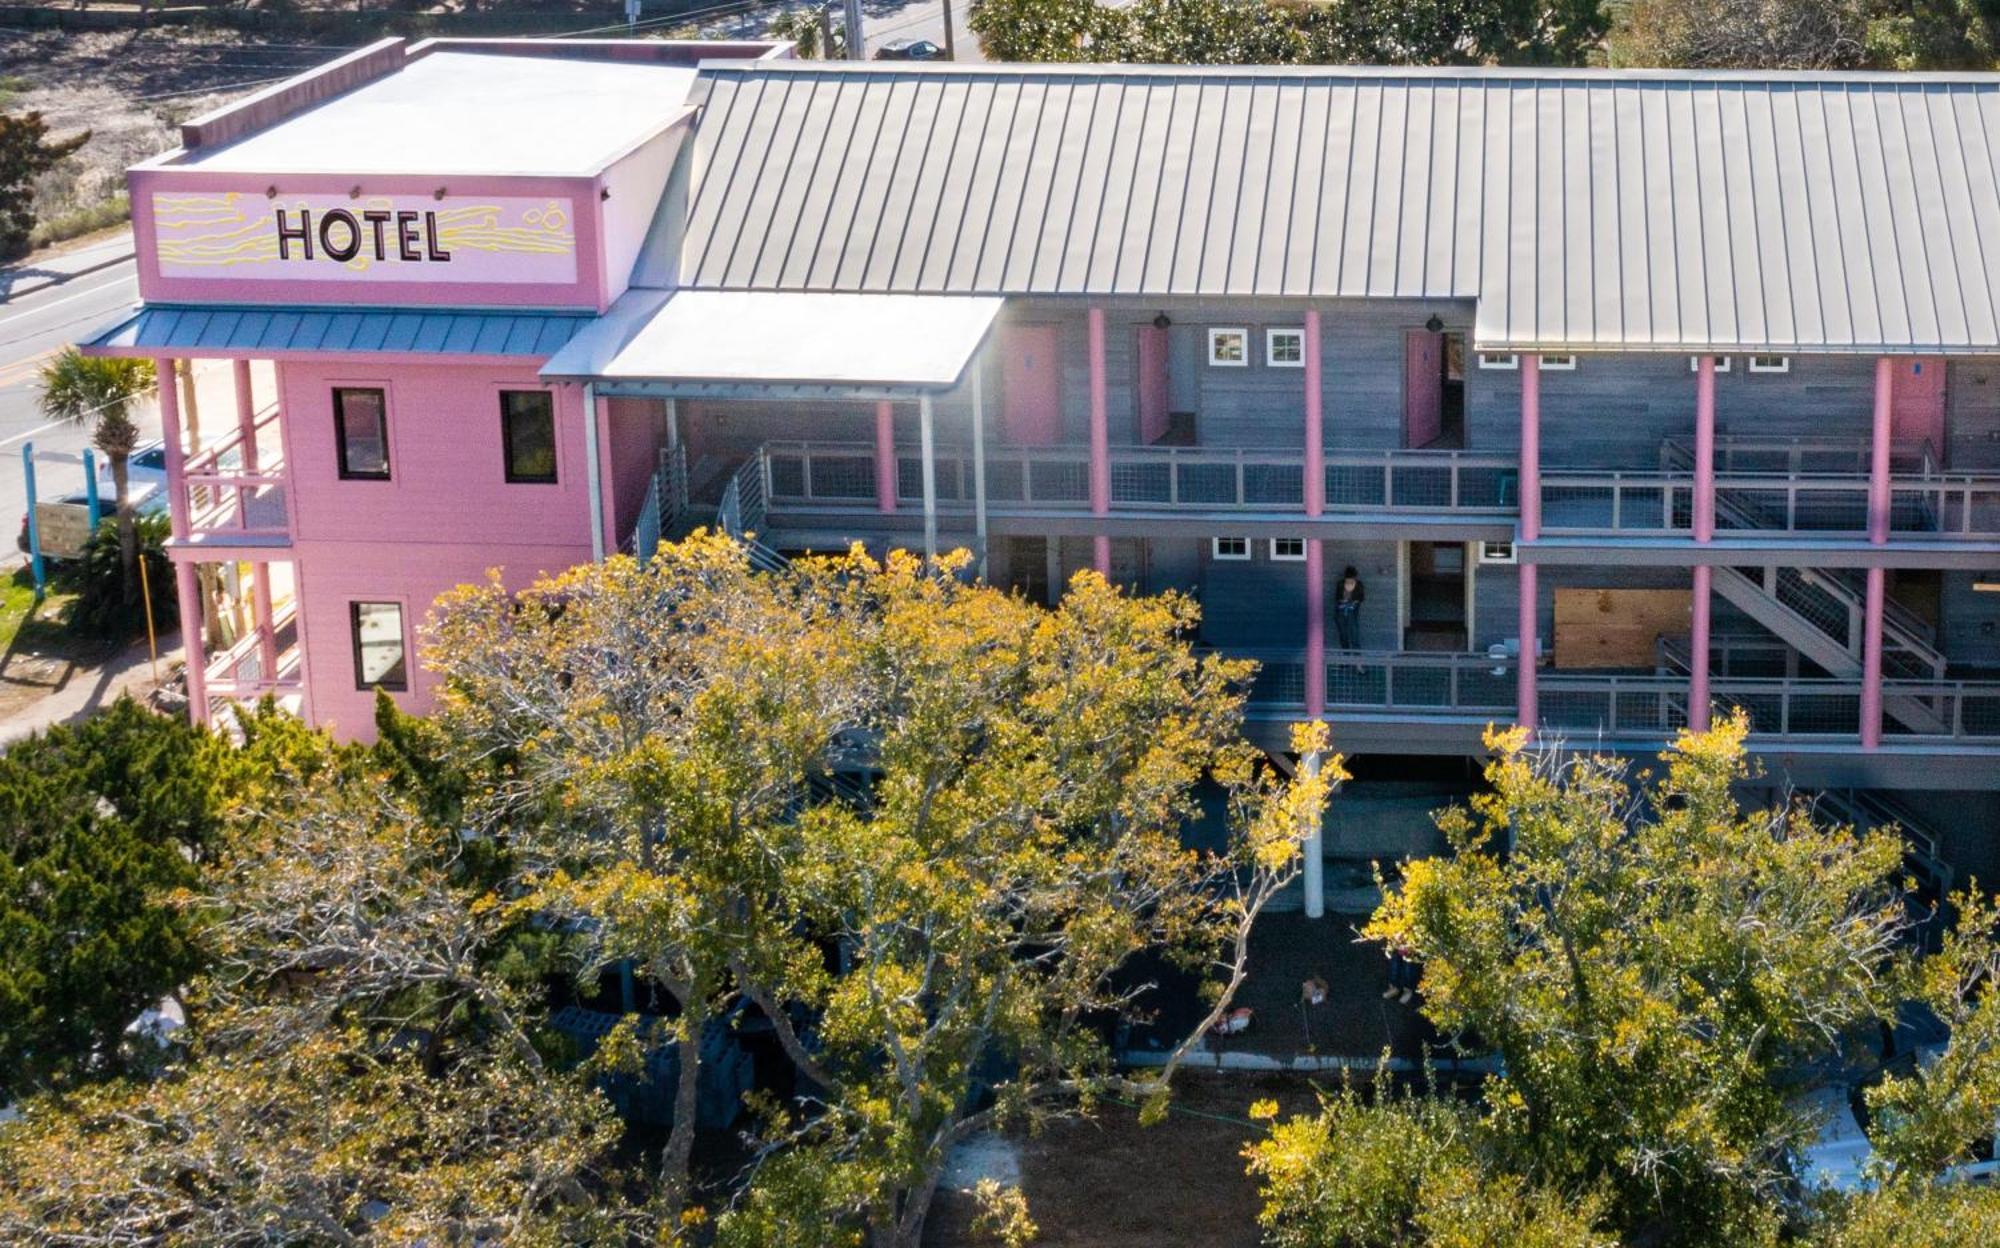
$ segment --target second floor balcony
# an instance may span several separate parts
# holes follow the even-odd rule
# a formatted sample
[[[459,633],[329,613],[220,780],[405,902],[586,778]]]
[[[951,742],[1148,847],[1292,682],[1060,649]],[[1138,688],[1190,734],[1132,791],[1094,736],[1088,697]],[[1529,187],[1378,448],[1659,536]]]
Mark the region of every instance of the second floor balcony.
[[[1304,455],[1291,449],[1116,447],[1110,451],[1110,507],[1119,511],[1297,515],[1305,505]],[[1455,451],[1391,449],[1326,455],[1324,504],[1328,513],[1376,514],[1385,511],[1509,520],[1518,513],[1519,466],[1512,456]],[[767,497],[772,511],[875,510],[882,502],[873,446],[863,443],[784,441],[766,443],[759,451],[766,468]],[[993,446],[985,452],[986,502],[994,515],[1090,511],[1090,449],[1084,445],[1037,447]],[[939,507],[963,511],[975,503],[975,462],[971,448],[940,448],[935,457]],[[899,508],[922,504],[922,457],[912,447],[896,451],[895,502]]]
[[[1851,441],[1735,438],[1719,442],[1714,484],[1717,532],[1725,538],[1864,539],[1868,532],[1870,484],[1863,445]],[[1454,450],[1386,449],[1330,452],[1324,456],[1324,514],[1333,520],[1397,518],[1511,526],[1520,511],[1521,468],[1514,454]],[[1291,448],[1113,447],[1109,455],[1109,514],[1294,519],[1305,509],[1305,455]],[[1663,442],[1658,466],[1630,469],[1562,467],[1553,447],[1541,475],[1543,537],[1574,540],[1684,539],[1691,536],[1698,484],[1689,451],[1672,440]],[[756,450],[770,511],[778,517],[915,509],[923,503],[923,459],[915,447],[895,448],[892,500],[871,443],[773,440]],[[1944,472],[1920,449],[1896,457],[1889,480],[1890,531],[1897,540],[1990,542],[2000,538],[2000,472]],[[1080,445],[1027,447],[990,445],[984,456],[985,504],[992,517],[1086,515],[1091,513],[1090,449]],[[976,505],[976,458],[968,447],[944,447],[935,452],[935,489],[940,513],[963,514]]]

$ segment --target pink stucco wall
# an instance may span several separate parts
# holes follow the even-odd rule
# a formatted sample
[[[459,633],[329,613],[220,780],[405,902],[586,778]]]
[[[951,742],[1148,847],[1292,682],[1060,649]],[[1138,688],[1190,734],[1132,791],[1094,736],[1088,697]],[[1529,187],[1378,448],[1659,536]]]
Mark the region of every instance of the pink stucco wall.
[[[502,177],[449,180],[409,175],[288,174],[282,177],[161,167],[137,167],[128,173],[140,292],[147,302],[340,305],[585,307],[603,310],[608,304],[601,178]],[[161,223],[155,220],[154,195],[178,196],[218,205],[214,211],[261,222],[283,196],[352,196],[358,189],[357,206],[368,196],[417,197],[445,209],[489,199],[541,198],[567,212],[575,260],[573,281],[458,281],[449,262],[426,269],[424,281],[372,281],[366,270],[350,271],[330,262],[299,266],[300,278],[196,277],[164,273],[158,249]],[[443,200],[430,200],[440,190],[447,192]],[[275,201],[265,198],[274,189],[281,197]]]
[[[591,553],[580,388],[556,387],[558,481],[554,484],[506,483],[497,392],[540,387],[532,366],[382,365],[358,359],[343,363],[283,363],[279,374],[299,594],[304,612],[307,675],[312,716],[344,737],[370,738],[372,693],[356,687],[347,604],[356,600],[401,602],[411,643],[437,594],[498,567],[513,588],[588,559]],[[336,386],[382,387],[388,394],[390,481],[340,480],[331,395]],[[394,696],[407,710],[427,710],[433,689],[417,645],[410,689]]]

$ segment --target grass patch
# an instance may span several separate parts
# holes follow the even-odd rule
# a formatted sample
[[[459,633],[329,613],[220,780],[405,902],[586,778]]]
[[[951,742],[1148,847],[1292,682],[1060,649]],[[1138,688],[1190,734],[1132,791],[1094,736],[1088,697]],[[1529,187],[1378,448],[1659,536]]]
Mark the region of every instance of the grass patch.
[[[85,207],[74,209],[37,223],[30,232],[29,248],[35,250],[105,229],[125,222],[131,217],[128,195],[121,190],[110,198]]]
[[[78,649],[80,641],[65,628],[64,620],[77,595],[74,590],[52,579],[46,596],[40,604],[35,603],[32,571],[24,565],[15,571],[0,587],[0,653],[24,650],[40,654],[68,654]]]

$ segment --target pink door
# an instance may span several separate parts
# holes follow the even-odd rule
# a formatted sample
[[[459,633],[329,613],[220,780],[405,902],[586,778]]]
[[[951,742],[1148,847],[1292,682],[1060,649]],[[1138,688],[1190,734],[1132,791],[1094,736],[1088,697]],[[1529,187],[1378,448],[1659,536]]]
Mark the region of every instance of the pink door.
[[[1892,393],[1892,437],[1895,443],[1913,449],[1928,441],[1934,458],[1941,462],[1944,454],[1947,361],[1941,357],[1916,357],[1895,359]]]
[[[1154,445],[1167,434],[1169,426],[1169,398],[1168,331],[1166,327],[1147,325],[1138,328],[1136,394],[1140,443]]]
[[[1442,434],[1442,395],[1444,334],[1419,329],[1405,331],[1405,389],[1404,446],[1411,448],[1420,448],[1438,440]]]
[[[1003,328],[1003,406],[1001,416],[1001,437],[1007,443],[1026,446],[1050,446],[1061,441],[1060,370],[1059,331],[1055,325],[1014,325]]]

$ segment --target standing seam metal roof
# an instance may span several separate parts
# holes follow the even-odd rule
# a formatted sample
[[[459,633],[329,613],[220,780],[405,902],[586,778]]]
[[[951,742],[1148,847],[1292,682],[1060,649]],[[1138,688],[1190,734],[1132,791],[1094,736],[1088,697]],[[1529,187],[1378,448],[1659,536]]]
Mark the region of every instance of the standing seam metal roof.
[[[2000,233],[2000,76],[1828,75],[1582,71],[838,65],[772,61],[704,65],[681,276],[688,286],[727,289],[1032,295],[1476,298],[1480,347],[1969,351],[2000,348]]]

